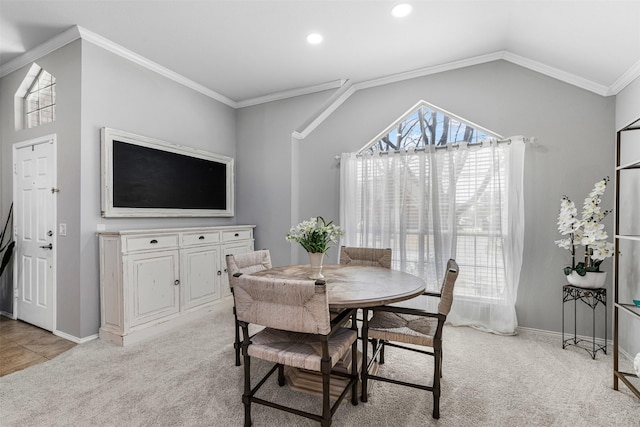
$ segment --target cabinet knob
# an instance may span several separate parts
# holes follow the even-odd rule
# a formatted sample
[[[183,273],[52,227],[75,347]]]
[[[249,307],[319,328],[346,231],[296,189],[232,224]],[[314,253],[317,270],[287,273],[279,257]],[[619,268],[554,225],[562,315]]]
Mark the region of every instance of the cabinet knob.
[[[219,270],[217,272],[218,277],[219,276],[223,273]]]
[[[198,240],[199,238],[199,240],[203,240],[206,238],[203,236],[199,236]]]
[[[150,241],[150,244],[156,244],[159,242],[155,239],[154,239]]]
[[[180,280],[176,279],[174,282],[174,285],[178,286],[180,284]]]
[[[239,237],[239,233],[235,233],[234,235],[235,237]]]

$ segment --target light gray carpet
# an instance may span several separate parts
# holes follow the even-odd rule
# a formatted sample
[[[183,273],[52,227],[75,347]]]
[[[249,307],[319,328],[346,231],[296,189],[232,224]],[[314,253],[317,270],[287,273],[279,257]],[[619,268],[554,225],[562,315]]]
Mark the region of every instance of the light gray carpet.
[[[98,340],[78,346],[49,362],[0,378],[0,423],[3,427],[22,426],[241,426],[243,419],[241,397],[243,370],[233,364],[231,301],[221,303],[215,314],[157,338],[124,348]],[[375,383],[368,402],[354,406],[344,402],[334,416],[334,426],[426,426],[640,426],[640,403],[622,383],[619,391],[612,390],[612,357],[599,354],[595,362],[583,349],[562,350],[559,337],[527,331],[513,337],[496,336],[471,329],[446,326],[444,333],[444,371],[441,405],[441,420],[431,419],[432,398],[429,393],[385,383]],[[383,371],[410,378],[431,369],[432,363],[429,357],[407,354],[396,349],[389,349]],[[318,424],[297,416],[254,404],[253,417],[255,426],[305,426]],[[318,398],[277,387],[275,377],[263,387],[262,395],[307,409],[320,408]],[[264,372],[268,365],[257,361],[253,365],[256,371]]]

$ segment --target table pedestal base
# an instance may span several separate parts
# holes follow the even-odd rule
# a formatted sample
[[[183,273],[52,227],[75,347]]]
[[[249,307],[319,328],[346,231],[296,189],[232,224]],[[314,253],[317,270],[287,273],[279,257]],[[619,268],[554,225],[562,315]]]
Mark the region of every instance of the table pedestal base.
[[[289,367],[285,367],[286,384],[293,390],[315,395],[322,396],[322,376],[319,372]],[[332,375],[330,382],[330,395],[332,400],[337,400],[340,394],[349,381],[348,379],[340,376]],[[335,365],[334,369],[340,372],[349,373],[351,369],[351,352],[349,352]],[[361,374],[362,360],[362,354],[358,350],[358,374]],[[357,386],[358,392],[358,399],[360,398],[361,388],[361,382],[359,377]],[[370,373],[376,375],[378,366],[375,362]],[[368,381],[368,389],[370,394],[374,381]],[[345,398],[343,402],[350,400]]]

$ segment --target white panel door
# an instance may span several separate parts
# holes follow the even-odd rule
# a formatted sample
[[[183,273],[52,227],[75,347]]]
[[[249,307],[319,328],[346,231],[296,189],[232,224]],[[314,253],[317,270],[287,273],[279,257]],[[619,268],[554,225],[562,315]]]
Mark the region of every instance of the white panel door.
[[[55,223],[56,219],[54,190],[56,174],[55,165],[55,135],[15,145],[14,151],[14,206],[15,212],[14,227],[16,246],[15,262],[16,269],[15,290],[17,318],[50,331],[54,329],[55,299]]]

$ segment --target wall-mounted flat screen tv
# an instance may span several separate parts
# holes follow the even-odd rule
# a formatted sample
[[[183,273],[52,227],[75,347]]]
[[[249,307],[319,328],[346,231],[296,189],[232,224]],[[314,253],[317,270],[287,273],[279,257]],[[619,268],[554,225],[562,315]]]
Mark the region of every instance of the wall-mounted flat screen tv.
[[[234,216],[234,162],[232,158],[204,151],[105,127],[101,129],[102,159],[102,217],[197,217]]]

